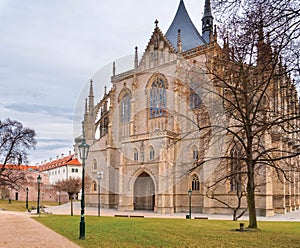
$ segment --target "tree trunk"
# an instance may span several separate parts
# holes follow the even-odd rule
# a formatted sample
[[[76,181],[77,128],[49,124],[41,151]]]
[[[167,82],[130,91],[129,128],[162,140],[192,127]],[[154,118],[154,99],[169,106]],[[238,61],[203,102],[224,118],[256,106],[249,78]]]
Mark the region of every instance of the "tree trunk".
[[[248,169],[248,173],[247,192],[247,200],[249,215],[249,224],[248,228],[257,228],[256,208],[255,205],[255,195],[254,176],[254,166],[251,164]]]
[[[71,216],[73,216],[73,197],[72,196],[70,197],[71,203]]]
[[[237,221],[237,211],[238,210],[234,209],[233,214],[233,221]]]

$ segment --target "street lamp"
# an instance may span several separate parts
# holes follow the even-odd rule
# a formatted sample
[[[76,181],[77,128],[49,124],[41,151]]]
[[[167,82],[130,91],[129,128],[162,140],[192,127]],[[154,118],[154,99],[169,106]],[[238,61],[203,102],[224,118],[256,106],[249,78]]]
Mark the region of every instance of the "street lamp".
[[[192,190],[190,189],[188,190],[189,200],[189,219],[191,219],[191,204]]]
[[[97,171],[98,186],[98,218],[100,215],[100,179],[103,179],[103,171],[99,171],[98,173]]]
[[[38,193],[37,208],[37,214],[40,214],[40,186],[42,178],[39,174],[37,178],[38,188]]]
[[[12,193],[12,188],[13,187],[9,186],[9,199],[8,203],[11,204],[12,203],[11,199]]]
[[[30,188],[26,187],[26,208],[28,211],[28,195],[29,189]]]
[[[89,150],[89,146],[90,145],[86,144],[85,138],[83,133],[83,136],[82,143],[78,146],[80,158],[82,161],[82,187],[81,206],[81,213],[80,230],[80,234],[79,239],[85,239],[85,224],[84,215],[85,201],[84,190],[85,184],[84,186],[85,170],[85,162],[87,158]]]

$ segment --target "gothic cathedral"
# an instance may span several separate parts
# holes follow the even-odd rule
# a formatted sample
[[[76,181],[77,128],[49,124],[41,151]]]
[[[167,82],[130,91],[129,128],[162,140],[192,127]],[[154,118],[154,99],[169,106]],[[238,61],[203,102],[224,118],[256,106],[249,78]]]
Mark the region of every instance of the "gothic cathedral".
[[[93,182],[90,188],[86,190],[86,205],[97,205],[97,171],[103,171],[105,176],[101,180],[101,207],[112,208],[122,211],[147,210],[162,213],[187,212],[189,208],[189,197],[188,190],[192,192],[192,212],[216,214],[232,214],[231,210],[219,202],[207,197],[206,183],[216,176],[220,171],[226,138],[222,138],[223,133],[213,129],[202,129],[198,127],[224,123],[220,114],[224,109],[224,103],[212,93],[219,90],[212,84],[210,76],[202,69],[209,58],[221,53],[225,53],[226,47],[221,47],[217,42],[217,33],[214,27],[210,1],[206,0],[202,22],[202,33],[200,34],[190,18],[183,0],[181,0],[173,21],[166,33],[162,33],[157,20],[147,47],[140,58],[136,47],[131,70],[116,75],[117,64],[113,65],[110,90],[106,90],[102,98],[96,103],[94,97],[93,81],[91,79],[89,95],[86,102],[83,126],[85,137],[90,149],[86,165],[86,172],[91,177]],[[299,208],[299,184],[288,185],[266,179],[257,197],[257,214],[269,216]],[[219,187],[218,192],[234,199],[237,186],[229,180]],[[209,162],[201,164],[204,156],[217,158]],[[241,204],[244,208],[247,200],[242,200]],[[295,177],[299,177],[299,172],[295,173]],[[206,87],[200,87],[204,83]]]

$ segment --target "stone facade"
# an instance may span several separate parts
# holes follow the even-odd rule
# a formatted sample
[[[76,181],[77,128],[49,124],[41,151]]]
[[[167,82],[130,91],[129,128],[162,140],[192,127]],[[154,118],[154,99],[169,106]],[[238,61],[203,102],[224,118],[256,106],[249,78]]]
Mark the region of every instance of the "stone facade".
[[[189,200],[188,190],[192,189],[191,207],[193,212],[216,214],[232,214],[232,210],[215,200],[207,197],[205,185],[214,180],[226,170],[221,157],[229,153],[226,147],[227,137],[217,130],[199,131],[199,125],[221,125],[224,119],[217,117],[225,104],[212,93],[219,90],[208,75],[202,71],[193,71],[193,65],[203,65],[217,54],[226,53],[226,47],[222,48],[217,44],[217,35],[213,28],[210,1],[206,1],[203,19],[202,37],[191,21],[182,0],[180,3],[177,13],[167,33],[163,34],[156,20],[154,30],[145,51],[139,60],[136,47],[132,70],[116,75],[116,64],[113,65],[113,74],[111,78],[112,87],[96,105],[94,101],[93,80],[91,80],[89,96],[86,102],[84,118],[84,135],[90,146],[90,150],[86,165],[86,171],[93,180],[92,188],[86,192],[86,205],[97,205],[97,171],[104,171],[104,177],[101,181],[101,203],[102,207],[128,211],[139,210],[152,210],[158,213],[188,212]],[[261,183],[256,192],[256,205],[258,214],[267,216],[299,209],[299,170],[289,171],[290,181],[285,178],[277,179],[275,171],[268,167],[261,167],[259,173]],[[218,195],[225,201],[233,204],[237,201],[235,195],[236,187],[229,180],[217,188]],[[271,147],[276,144],[291,149],[297,148],[294,143],[266,135],[264,142]],[[216,159],[198,166],[202,157],[211,157]],[[198,86],[201,81],[206,87],[199,92]],[[290,163],[297,164],[297,159],[291,158]],[[247,205],[244,198],[241,204],[242,208]]]

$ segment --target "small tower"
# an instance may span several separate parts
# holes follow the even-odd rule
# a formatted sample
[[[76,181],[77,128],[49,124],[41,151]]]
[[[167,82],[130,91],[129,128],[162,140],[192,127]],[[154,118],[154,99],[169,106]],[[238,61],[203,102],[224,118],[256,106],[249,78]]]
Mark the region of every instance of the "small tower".
[[[257,67],[263,70],[267,70],[266,69],[269,65],[270,67],[273,60],[273,54],[271,45],[270,40],[269,34],[266,35],[267,39],[266,40],[268,41],[265,41],[264,29],[263,28],[264,25],[262,19],[258,28],[258,33],[257,52]]]
[[[93,112],[94,106],[94,98],[93,85],[93,81],[91,78],[90,83],[89,98],[88,96],[89,100],[89,107],[88,112],[91,114]]]
[[[88,98],[85,99],[85,111],[83,124],[85,135],[85,136],[87,143],[91,144],[94,140],[95,138],[95,134],[94,125],[95,121],[94,102],[94,96],[93,85],[93,81],[91,78],[90,82],[90,86]]]
[[[84,119],[86,120],[88,113],[87,99],[86,97],[85,100],[85,106]]]
[[[213,18],[211,10],[211,4],[210,0],[205,0],[204,14],[202,20],[202,36],[207,43],[211,42],[210,41],[210,37],[212,37],[213,33]]]
[[[136,45],[135,49],[135,53],[134,64],[134,68],[136,72],[138,69],[138,48]]]
[[[117,63],[113,62],[112,75],[114,78],[116,75],[116,64]]]
[[[178,30],[177,45],[177,49],[178,53],[181,53],[182,51],[182,46],[181,35],[181,31],[179,28]]]

